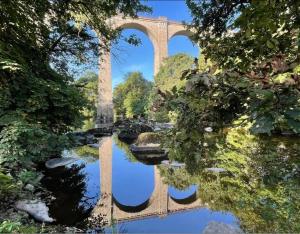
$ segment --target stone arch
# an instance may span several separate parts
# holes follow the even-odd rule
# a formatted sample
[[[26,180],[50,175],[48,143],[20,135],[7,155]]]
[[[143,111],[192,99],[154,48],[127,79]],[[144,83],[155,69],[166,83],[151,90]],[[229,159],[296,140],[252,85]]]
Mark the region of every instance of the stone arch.
[[[122,30],[125,29],[135,29],[140,31],[146,34],[149,38],[153,45],[153,48],[156,44],[157,46],[157,41],[155,37],[155,36],[151,30],[152,29],[147,28],[146,26],[141,24],[142,23],[134,22],[122,22],[118,24],[117,27],[118,28]]]
[[[168,57],[168,40],[177,35],[186,35],[190,37],[192,33],[186,29],[185,25],[172,21],[168,21],[166,17],[159,17],[156,19],[143,17],[133,18],[127,18],[118,16],[108,20],[112,27],[123,29],[136,29],[145,33],[149,38],[153,45],[154,51],[154,76],[159,71],[159,67],[163,62],[164,58]],[[97,113],[96,128],[107,128],[111,129],[113,125],[113,113],[112,92],[111,69],[110,52],[101,55],[104,56],[100,60],[98,89],[99,93]]]
[[[174,37],[179,35],[186,36],[189,38],[191,38],[193,34],[193,32],[189,30],[188,30],[186,25],[180,24],[176,22],[170,22],[170,24],[168,26],[168,41]]]

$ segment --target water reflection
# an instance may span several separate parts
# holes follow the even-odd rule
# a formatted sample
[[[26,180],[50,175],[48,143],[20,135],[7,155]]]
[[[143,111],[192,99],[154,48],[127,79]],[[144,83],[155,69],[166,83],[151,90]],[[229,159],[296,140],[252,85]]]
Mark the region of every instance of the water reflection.
[[[207,202],[203,203],[201,197],[202,189],[196,182],[195,178],[188,173],[184,168],[174,168],[164,165],[147,165],[132,158],[133,156],[128,153],[128,146],[115,141],[114,137],[106,137],[99,140],[99,148],[90,149],[86,146],[66,152],[64,156],[81,157],[76,165],[65,169],[71,177],[79,179],[79,184],[74,183],[71,190],[66,190],[72,182],[61,177],[60,173],[56,177],[52,174],[52,181],[49,185],[57,198],[50,207],[50,214],[62,224],[82,226],[80,222],[85,218],[93,221],[91,228],[106,226],[105,232],[114,232],[115,228],[122,232],[135,233],[139,232],[190,233],[200,233],[211,220],[238,226],[238,219],[229,212],[219,211],[213,211],[207,208]],[[72,171],[72,167],[78,167],[77,171]],[[98,160],[95,158],[98,151]]]
[[[113,166],[112,163],[112,139],[108,137],[102,140],[99,150],[101,173],[101,198],[92,213],[93,216],[97,216],[104,213],[109,225],[113,221],[118,222],[128,220],[134,220],[141,219],[152,216],[165,216],[171,213],[192,209],[203,207],[201,200],[197,198],[196,191],[186,197],[180,198],[174,198],[168,195],[168,184],[164,183],[158,166],[143,166],[149,168],[153,167],[154,177],[154,186],[153,191],[148,198],[148,199],[138,204],[132,205],[125,204],[121,201],[118,200],[112,189],[113,182],[112,179],[113,172],[112,171]],[[133,193],[138,191],[138,187],[143,184],[135,184],[133,183],[126,186],[121,186],[121,190],[131,190]],[[137,177],[141,178],[139,174],[134,174],[131,178]],[[123,166],[125,166],[123,161]]]

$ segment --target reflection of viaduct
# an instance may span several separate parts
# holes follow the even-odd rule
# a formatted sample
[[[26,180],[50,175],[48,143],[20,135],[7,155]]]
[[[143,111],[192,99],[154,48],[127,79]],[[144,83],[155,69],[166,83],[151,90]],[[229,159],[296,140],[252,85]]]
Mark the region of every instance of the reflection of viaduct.
[[[98,203],[92,212],[92,216],[103,215],[105,220],[110,224],[112,220],[118,221],[135,220],[151,216],[164,216],[170,213],[172,213],[201,207],[203,206],[200,200],[196,198],[196,193],[193,194],[184,199],[175,199],[168,195],[168,185],[163,183],[159,170],[156,166],[154,166],[155,188],[150,198],[141,204],[136,206],[129,206],[119,203],[114,197],[112,193],[112,138],[108,137],[103,139],[100,146],[99,153],[101,168],[101,197]]]
[[[160,17],[156,19],[150,18],[141,17],[133,19],[129,18],[115,17],[110,20],[111,26],[115,28],[126,29],[135,29],[139,30],[143,32],[148,36],[152,43],[154,48],[154,74],[157,74],[159,68],[162,63],[164,58],[168,57],[168,41],[173,37],[177,35],[184,35],[189,37],[193,34],[186,29],[184,25],[178,22],[170,21],[165,17]],[[100,62],[99,73],[99,78],[98,87],[99,95],[97,113],[97,127],[108,127],[112,125],[113,119],[112,89],[111,74],[111,58],[110,53],[105,53],[102,58]]]

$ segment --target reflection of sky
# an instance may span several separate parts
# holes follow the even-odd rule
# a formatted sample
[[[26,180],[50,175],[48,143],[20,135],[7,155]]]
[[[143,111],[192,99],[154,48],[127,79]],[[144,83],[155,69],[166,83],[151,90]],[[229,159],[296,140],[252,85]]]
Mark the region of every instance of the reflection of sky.
[[[113,147],[113,163],[112,180],[113,178],[112,187],[113,195],[121,204],[126,205],[138,205],[142,203],[148,199],[151,195],[154,189],[154,173],[153,166],[148,166],[138,162],[130,162],[126,157],[125,152],[120,149],[115,145]]]
[[[169,195],[174,198],[177,199],[183,199],[188,197],[193,194],[197,191],[198,187],[197,185],[192,185],[190,186],[184,190],[180,190],[175,188],[176,187],[170,186],[169,185],[168,191]]]
[[[238,227],[238,220],[234,216],[229,213],[212,211],[203,207],[202,209],[198,209],[176,213],[161,217],[155,217],[147,218],[142,220],[132,221],[118,224],[117,228],[120,232],[131,233],[201,233],[208,224],[213,221],[220,222],[233,225]],[[110,233],[113,231],[107,228],[105,232]]]
[[[122,223],[117,227],[120,231],[124,231],[130,233],[200,233],[209,222],[213,221],[236,225],[238,226],[238,220],[230,213],[214,211],[204,208],[185,211],[166,215],[162,217],[157,216],[139,220]],[[131,162],[127,159],[126,154],[123,150],[119,148],[113,142],[112,181],[112,192],[117,200],[124,205],[138,205],[150,198],[154,189],[154,167],[151,165],[147,165],[137,162]],[[86,167],[82,170],[86,175],[86,197],[96,197],[89,202],[96,204],[100,190],[100,171],[99,160],[92,162],[86,162]],[[183,191],[178,190],[171,186],[169,186],[168,191],[171,196],[177,199],[182,199],[187,197],[194,193],[197,189],[197,185],[192,185]],[[79,164],[84,162],[85,156],[77,163]],[[107,229],[107,233],[113,230]],[[73,151],[73,157],[75,152]]]

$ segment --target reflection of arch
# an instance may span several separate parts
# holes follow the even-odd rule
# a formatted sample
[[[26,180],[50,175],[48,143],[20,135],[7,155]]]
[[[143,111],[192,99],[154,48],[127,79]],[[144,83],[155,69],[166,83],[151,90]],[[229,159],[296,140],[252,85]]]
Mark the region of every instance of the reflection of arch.
[[[145,33],[150,39],[153,45],[154,49],[154,74],[157,74],[159,68],[163,61],[168,55],[168,40],[176,35],[182,35],[191,36],[192,33],[186,29],[184,25],[177,22],[172,21],[168,21],[166,17],[158,17],[157,19],[141,17],[135,18],[126,18],[118,16],[111,19],[110,20],[111,27],[123,29],[130,28],[139,30]],[[99,93],[97,113],[96,127],[112,127],[113,117],[112,92],[111,69],[110,53],[104,53],[100,61],[99,72],[98,93]]]
[[[154,166],[154,177],[155,185],[151,197],[139,205],[133,206],[121,204],[112,194],[112,138],[108,137],[103,139],[100,145],[99,151],[101,178],[101,197],[98,203],[92,212],[92,216],[96,217],[99,215],[103,215],[109,225],[112,219],[119,221],[134,220],[151,216],[166,215],[169,213],[191,209],[202,207],[202,203],[197,197],[196,192],[183,199],[177,199],[168,195],[168,185],[164,184],[159,170],[157,166]]]
[[[121,210],[125,212],[131,213],[135,213],[140,212],[147,208],[149,205],[149,203],[150,199],[148,199],[144,202],[138,205],[132,206],[134,205],[125,205],[119,202],[114,196],[115,195],[112,195],[112,199],[115,205]]]
[[[197,191],[195,191],[195,192],[185,198],[179,199],[180,198],[176,198],[170,195],[169,196],[172,200],[178,204],[190,204],[195,201],[197,200]]]

